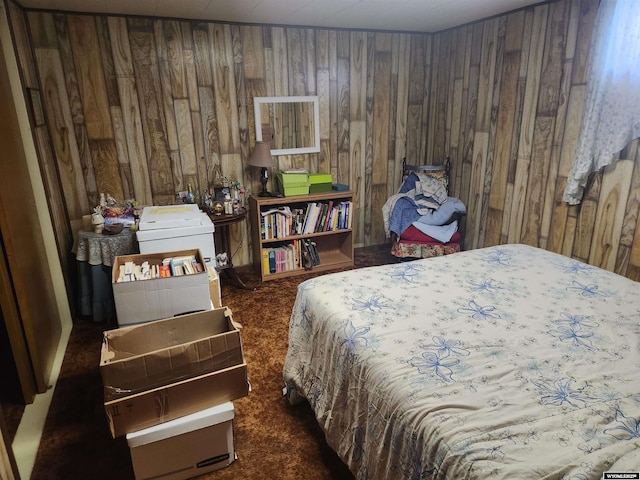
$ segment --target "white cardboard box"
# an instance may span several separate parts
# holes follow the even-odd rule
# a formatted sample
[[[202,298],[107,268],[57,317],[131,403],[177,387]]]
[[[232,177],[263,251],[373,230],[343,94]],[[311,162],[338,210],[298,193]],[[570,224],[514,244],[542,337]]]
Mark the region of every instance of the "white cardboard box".
[[[233,428],[234,408],[232,402],[227,402],[205,410],[126,435],[131,455],[136,480],[156,478],[167,480],[187,479],[229,466],[236,458],[234,445]]]
[[[200,250],[207,265],[216,266],[216,259],[214,239],[214,226],[207,214],[199,210],[198,205],[187,204],[183,205],[176,205],[144,207],[136,236],[138,241],[140,253],[155,253],[175,250],[194,249]]]
[[[141,265],[145,260],[150,264],[161,265],[164,258],[195,254],[198,261],[203,265],[204,261],[200,250],[190,250],[168,251],[157,253],[128,255],[115,257],[112,273],[112,285],[118,325],[120,327],[173,317],[177,315],[212,309],[212,303],[208,272],[204,270],[200,273],[171,277],[117,283],[120,266],[129,260]]]

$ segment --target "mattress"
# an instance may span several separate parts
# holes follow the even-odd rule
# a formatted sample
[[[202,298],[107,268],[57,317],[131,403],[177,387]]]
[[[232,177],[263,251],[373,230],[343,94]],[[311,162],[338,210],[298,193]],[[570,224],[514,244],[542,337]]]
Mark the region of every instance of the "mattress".
[[[290,402],[308,401],[328,442],[359,479],[600,479],[604,471],[640,472],[640,284],[615,274],[545,250],[523,245],[507,245],[474,250],[446,256],[330,274],[300,283],[289,326],[289,344],[283,374]]]

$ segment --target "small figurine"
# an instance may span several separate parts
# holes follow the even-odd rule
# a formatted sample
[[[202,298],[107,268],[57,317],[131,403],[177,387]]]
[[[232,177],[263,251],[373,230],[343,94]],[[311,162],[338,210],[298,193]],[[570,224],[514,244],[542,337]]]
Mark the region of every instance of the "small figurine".
[[[228,260],[227,254],[226,252],[222,252],[222,253],[216,255],[216,257],[218,264],[219,267],[223,267],[227,266]]]
[[[94,207],[94,212],[91,217],[91,222],[94,227],[94,232],[97,233],[101,233],[104,227],[104,224],[105,220],[101,212],[100,211],[100,207],[96,207],[95,209]]]

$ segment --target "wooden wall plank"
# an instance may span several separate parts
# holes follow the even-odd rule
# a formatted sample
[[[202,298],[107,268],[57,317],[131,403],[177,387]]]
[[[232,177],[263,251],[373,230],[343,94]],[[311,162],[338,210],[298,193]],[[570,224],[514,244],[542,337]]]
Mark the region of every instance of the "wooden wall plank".
[[[514,183],[514,196],[511,206],[508,242],[517,242],[521,241],[522,224],[527,196],[526,192],[533,145],[533,138],[535,127],[535,116],[528,116],[523,118],[518,149],[518,163],[516,169]],[[530,112],[535,111],[539,90],[540,71],[542,66],[543,52],[545,36],[545,29],[548,13],[548,5],[543,5],[535,8],[532,30],[532,39],[526,77],[525,97],[523,107],[524,112]]]
[[[619,244],[631,181],[633,177],[634,160],[621,160],[605,168],[596,217],[588,263],[613,271],[616,265]]]
[[[349,83],[351,87],[349,99],[349,144],[351,172],[350,187],[354,194],[354,223],[358,225],[364,225],[365,211],[362,199],[364,195],[366,173],[365,169],[366,165],[367,101],[366,79],[367,73],[367,34],[363,32],[351,32],[350,37],[350,51],[349,55],[350,63],[350,76]],[[365,244],[363,229],[354,231],[354,244],[360,246]]]
[[[286,33],[288,67],[287,71],[289,88],[289,95],[306,95],[307,91],[306,84],[306,58],[305,37],[301,28],[287,28]]]
[[[73,123],[66,93],[64,77],[61,68],[61,61],[57,50],[37,48],[35,54],[41,84],[43,99],[47,106],[45,110],[47,121],[51,135],[52,145],[60,176],[61,185],[67,204],[67,210],[70,219],[80,219],[95,206],[89,204],[86,192],[78,148],[73,132],[69,127]]]
[[[134,77],[118,77],[118,83],[122,113],[122,121],[127,149],[132,187],[133,198],[144,205],[150,205],[153,201],[144,139],[143,126],[136,87]],[[122,163],[126,162],[121,158]]]
[[[411,37],[408,35],[400,35],[398,39],[397,79],[398,84],[395,105],[396,114],[395,125],[395,146],[393,154],[390,158],[391,167],[387,185],[387,197],[396,193],[402,180],[402,160],[406,153],[408,111],[409,105],[409,82],[411,46]]]
[[[315,59],[316,71],[315,75],[316,81],[316,93],[318,97],[319,107],[320,153],[319,153],[316,166],[319,171],[334,174],[331,167],[331,159],[336,157],[332,156],[331,147],[331,137],[332,133],[330,117],[331,113],[331,93],[330,91],[331,85],[329,65],[329,36],[327,30],[317,30],[315,33],[315,53],[313,57]]]
[[[178,128],[176,118],[173,92],[172,69],[169,50],[163,22],[157,20],[153,22],[153,39],[155,43],[157,58],[157,66],[159,74],[159,82],[157,86],[161,101],[160,113],[163,123],[163,128],[165,132],[167,140],[167,144],[174,168],[172,166],[173,183],[177,191],[186,190],[187,186],[182,175],[179,154]]]
[[[192,120],[190,107],[188,99],[176,99],[174,102],[175,120],[177,128],[178,143],[180,154],[183,175],[197,175],[196,158],[194,139],[194,130],[192,124]]]
[[[130,48],[131,48],[143,130],[145,141],[147,163],[152,194],[152,203],[161,205],[173,202],[175,198],[175,188],[165,126],[163,104],[160,83],[160,73],[156,57],[152,22],[139,19],[128,19]]]
[[[123,200],[136,198],[134,193],[133,180],[131,176],[131,166],[129,160],[125,128],[123,118],[122,111],[119,106],[112,106],[110,110],[113,124],[115,145],[116,149],[116,159],[119,165],[119,174],[121,182],[121,187]]]
[[[85,126],[90,139],[106,139],[113,138],[112,126],[110,121],[109,104],[107,97],[104,77],[94,17],[82,15],[72,15],[68,17],[69,35],[80,93],[83,109]]]
[[[115,141],[112,139],[89,139],[89,147],[95,170],[97,172],[96,181],[99,192],[112,195],[114,199],[117,199],[121,201],[125,199],[120,178],[120,170],[117,158],[117,150]]]
[[[541,222],[540,247],[559,253],[561,249],[558,240],[560,235],[556,233],[556,227],[563,233],[568,209],[558,193],[563,190],[566,180],[559,177],[559,173],[565,132],[564,128],[569,111],[569,98],[572,86],[571,81],[573,74],[573,63],[575,54],[577,31],[577,20],[579,9],[576,2],[568,3],[569,9],[565,38],[564,59],[558,60],[562,65],[562,76],[558,98],[558,105],[555,122],[553,145],[551,155],[551,162],[549,166],[544,199],[544,208]]]
[[[98,17],[96,20],[96,28],[99,46],[99,52],[101,60],[107,98],[109,107],[115,106],[119,106],[119,99],[118,94],[114,60],[112,55],[111,40],[109,34],[108,17]]]
[[[274,26],[271,30],[271,38],[272,42],[271,52],[273,56],[272,60],[265,62],[272,66],[273,75],[270,79],[272,88],[268,89],[268,96],[281,96],[290,95],[290,91],[288,79],[288,56],[286,38],[286,29]]]
[[[520,68],[522,44],[524,27],[524,10],[508,16],[505,34],[505,44],[500,85],[500,91],[496,124],[497,131],[501,132],[496,139],[490,190],[488,204],[486,232],[483,245],[495,245],[501,243],[501,237],[503,218],[503,213],[507,204],[506,198],[508,182],[509,165],[512,157],[513,135],[516,124],[518,101],[518,82],[520,74]]]
[[[165,21],[161,23],[157,23],[158,27],[163,26],[163,38],[166,45],[166,53],[163,57],[163,61],[167,62],[168,76],[170,80],[171,91],[169,97],[176,99],[182,99],[187,98],[188,94],[187,82],[182,43],[182,34],[179,21]],[[160,38],[158,42],[160,45]]]
[[[66,18],[57,14],[53,15],[49,14],[41,18],[41,22],[51,22],[56,26],[52,29],[57,33],[57,45],[66,87],[67,97],[73,123],[72,127],[76,141],[79,159],[85,184],[84,187],[89,205],[95,206],[98,202],[99,196],[96,183],[95,174],[88,144],[88,137],[79,87],[74,64],[73,56]]]
[[[373,132],[374,114],[373,107],[375,87],[374,85],[375,65],[375,39],[373,34],[369,33],[367,36],[367,68],[371,73],[366,76],[366,103],[367,107],[366,114],[366,120],[367,130],[365,152],[365,176],[363,197],[363,206],[368,206],[373,205],[373,193],[372,174],[374,162],[374,145]],[[363,225],[361,226],[365,245],[372,245],[372,223],[374,216],[371,208],[365,208],[364,221]]]
[[[628,158],[635,159],[632,180],[625,217],[625,223],[620,241],[621,245],[629,248],[628,261],[627,269],[640,266],[640,231],[636,226],[640,218],[640,169],[638,166],[640,162],[640,148],[639,141],[635,139],[632,151],[635,151],[635,156],[628,155]]]
[[[349,72],[350,66],[350,39],[349,32],[345,31],[341,31],[337,33],[336,56],[336,72],[335,83],[337,90],[337,122],[336,126],[337,134],[337,149],[338,159],[336,171],[337,175],[337,181],[346,184],[351,184],[351,163],[349,159],[350,144],[349,137],[349,127],[350,115],[349,111],[350,103],[350,76]],[[344,161],[339,160],[344,157]]]
[[[468,247],[473,247],[479,244],[481,225],[486,224],[486,219],[483,223],[482,216],[484,192],[484,176],[486,171],[489,151],[489,132],[491,125],[491,113],[493,87],[494,83],[498,27],[498,20],[493,20],[486,22],[483,34],[483,43],[484,47],[481,55],[478,86],[478,100],[476,114],[476,118],[469,202],[467,206],[470,217],[467,221],[467,228],[466,232]]]

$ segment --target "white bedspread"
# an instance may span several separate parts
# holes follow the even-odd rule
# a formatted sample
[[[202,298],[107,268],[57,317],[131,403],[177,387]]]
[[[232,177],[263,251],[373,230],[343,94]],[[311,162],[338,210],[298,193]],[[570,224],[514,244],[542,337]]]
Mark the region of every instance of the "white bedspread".
[[[544,250],[522,245],[505,245],[416,261],[320,276],[301,283],[289,326],[289,348],[284,367],[284,379],[293,399],[299,394],[308,400],[331,445],[359,479],[464,479],[479,478],[599,480],[604,471],[640,471],[640,283]]]

